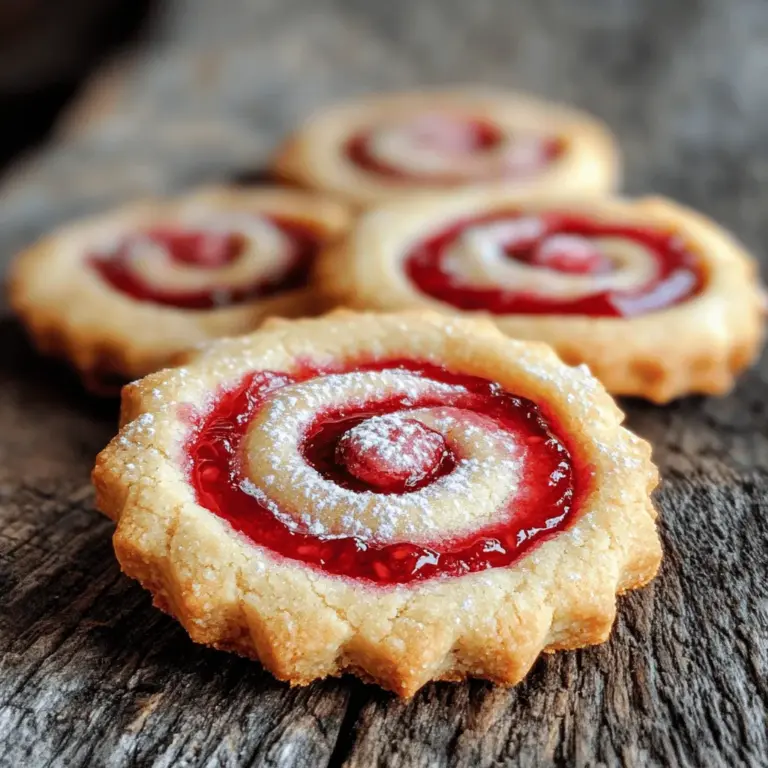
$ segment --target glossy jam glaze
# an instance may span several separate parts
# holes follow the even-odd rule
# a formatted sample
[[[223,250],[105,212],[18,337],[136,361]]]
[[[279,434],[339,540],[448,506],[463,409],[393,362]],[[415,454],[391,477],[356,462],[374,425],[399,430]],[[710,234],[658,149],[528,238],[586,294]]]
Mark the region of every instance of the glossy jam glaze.
[[[673,306],[694,296],[703,287],[703,276],[699,260],[674,232],[632,225],[593,220],[585,216],[551,212],[535,215],[542,223],[540,234],[505,250],[507,257],[542,267],[542,291],[540,295],[506,289],[481,288],[461,283],[447,268],[446,257],[451,247],[468,228],[477,225],[512,221],[522,216],[515,212],[498,212],[482,217],[462,220],[425,239],[414,247],[405,259],[405,272],[421,292],[444,303],[463,310],[482,310],[495,314],[558,314],[615,317],[631,317]],[[657,277],[634,292],[600,291],[566,299],[546,297],[546,270],[586,274],[604,274],[611,266],[596,254],[588,255],[584,241],[598,236],[631,240],[647,248],[657,262]],[[561,243],[558,249],[549,247],[553,241]],[[567,241],[572,243],[569,255]]]
[[[351,365],[335,371],[307,367],[299,374],[260,372],[248,376],[235,389],[219,394],[209,412],[194,417],[186,452],[190,479],[200,504],[229,523],[253,543],[283,557],[296,560],[327,573],[381,585],[404,584],[440,576],[456,576],[485,569],[510,566],[539,543],[563,530],[578,514],[579,504],[592,482],[592,469],[577,459],[568,439],[559,433],[558,425],[532,402],[504,391],[495,383],[476,377],[450,373],[443,368],[411,361]],[[434,381],[461,385],[467,390],[451,404],[492,420],[497,428],[509,432],[526,453],[525,476],[494,524],[458,538],[421,542],[379,542],[352,536],[323,537],[290,528],[254,497],[242,490],[241,445],[248,426],[275,388],[333,373],[401,369]],[[306,462],[335,484],[354,491],[381,490],[350,472],[347,463],[339,458],[339,445],[349,431],[373,416],[419,408],[439,407],[444,403],[434,394],[415,400],[396,397],[373,404],[357,404],[338,410],[317,413],[302,439],[300,450]],[[423,488],[452,471],[459,459],[446,450],[422,480],[394,491],[405,494]],[[314,510],[305,510],[311,519]]]
[[[203,291],[183,292],[171,289],[161,290],[148,284],[132,269],[129,256],[131,238],[127,238],[114,252],[108,255],[96,253],[89,256],[88,263],[111,287],[138,301],[184,309],[201,310],[241,303],[245,301],[268,297],[303,287],[306,283],[322,239],[318,230],[307,223],[274,217],[268,220],[290,238],[293,251],[282,273],[275,278],[264,280],[232,290],[223,290],[215,284]],[[232,263],[241,253],[243,242],[237,233],[224,234],[188,229],[156,228],[139,233],[142,239],[149,239],[163,246],[174,263],[202,268],[217,268]]]

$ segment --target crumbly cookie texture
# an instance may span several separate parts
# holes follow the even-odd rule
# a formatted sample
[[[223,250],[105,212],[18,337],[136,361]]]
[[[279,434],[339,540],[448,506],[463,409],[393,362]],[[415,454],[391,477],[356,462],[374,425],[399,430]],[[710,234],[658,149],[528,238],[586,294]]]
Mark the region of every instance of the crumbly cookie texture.
[[[585,199],[548,195],[519,195],[478,191],[390,204],[364,214],[346,239],[327,250],[318,266],[318,281],[330,305],[392,312],[420,308],[465,316],[484,317],[514,338],[544,341],[554,347],[565,363],[587,365],[613,395],[639,396],[661,404],[687,394],[725,394],[733,388],[736,376],[755,361],[763,342],[766,295],[761,286],[756,263],[730,234],[702,215],[669,200],[657,197],[632,200],[615,198]],[[600,224],[645,228],[672,235],[693,256],[703,277],[700,288],[675,304],[624,316],[592,316],[588,314],[492,313],[483,309],[462,309],[420,290],[406,272],[405,263],[416,244],[457,222],[492,216],[509,212],[526,226],[553,212],[587,218]],[[617,290],[643,290],[649,267],[641,246],[615,238],[588,239],[559,236],[551,239],[537,252],[538,264],[520,264],[504,255],[504,251],[487,231],[473,241],[467,234],[449,256],[456,279],[468,285],[529,292],[553,300],[588,298],[609,286]],[[567,263],[560,272],[557,262],[565,247],[566,258],[600,258],[599,249],[608,253],[616,269],[610,274],[572,274]],[[600,247],[592,253],[584,253],[596,243]],[[527,236],[522,229],[515,236]]]
[[[19,255],[12,267],[9,284],[9,303],[27,328],[35,344],[43,353],[69,360],[92,390],[112,389],[115,383],[137,378],[168,364],[180,352],[208,340],[253,330],[268,316],[302,316],[317,313],[321,308],[311,284],[264,296],[230,303],[224,300],[208,308],[191,308],[138,300],[109,284],[88,262],[95,253],[119,247],[121,240],[152,228],[185,227],[207,230],[219,237],[230,232],[245,243],[242,255],[220,267],[169,262],[152,244],[142,243],[131,256],[130,270],[149,286],[158,290],[199,291],[214,285],[236,292],[243,282],[279,273],[286,246],[275,229],[259,222],[258,217],[276,217],[310,227],[324,243],[332,241],[346,231],[350,222],[350,212],[342,205],[306,192],[273,188],[256,189],[212,187],[173,200],[146,200],[61,228]]]
[[[459,680],[474,676],[512,685],[524,677],[540,652],[574,648],[605,641],[616,614],[616,595],[648,583],[659,567],[661,551],[650,494],[658,481],[649,446],[621,426],[623,414],[585,367],[569,368],[544,344],[511,340],[489,323],[420,312],[380,315],[339,311],[319,319],[269,321],[255,334],[214,343],[190,357],[183,367],[158,372],[124,388],[120,433],[98,457],[93,475],[99,509],[118,523],[113,543],[123,571],[153,593],[155,605],[179,619],[194,641],[258,659],[277,677],[298,685],[349,671],[408,698],[430,680]],[[192,429],[189,413],[206,413],[215,398],[257,371],[280,371],[289,374],[305,368],[308,361],[326,370],[366,361],[417,360],[498,383],[505,390],[540,405],[593,476],[572,525],[545,540],[510,566],[387,586],[335,575],[254,543],[200,503],[191,480],[187,446]],[[435,515],[419,501],[389,528],[382,524],[380,494],[371,492],[363,503],[312,472],[296,451],[303,423],[330,407],[328,398],[380,398],[402,386],[416,403],[426,386],[432,398],[441,386],[428,380],[411,381],[406,370],[387,371],[318,375],[304,382],[276,389],[247,428],[241,463],[252,493],[288,495],[279,505],[291,524],[338,535],[344,532],[399,542],[402,536],[435,538],[435,524],[450,532],[487,523],[494,510],[487,506],[497,484],[523,482],[527,472],[524,456],[500,470],[471,475],[482,464],[476,452],[505,450],[504,436],[481,419],[456,427],[436,405],[351,430],[341,449],[362,478],[361,460],[399,472],[415,472],[430,462],[437,430],[472,457],[434,485]],[[451,506],[452,487],[456,494],[478,492],[474,502]],[[399,440],[397,454],[408,453],[409,459],[387,457],[387,439]],[[272,463],[262,448],[271,441],[279,455]],[[268,420],[279,421],[279,440]],[[422,491],[392,499],[399,504]],[[343,515],[345,498],[352,514]]]
[[[617,144],[609,130],[598,119],[573,108],[542,101],[529,95],[488,88],[462,88],[370,97],[328,108],[310,117],[277,151],[272,166],[277,177],[289,182],[337,196],[358,207],[367,207],[407,196],[445,192],[450,188],[466,187],[513,191],[603,194],[616,189],[620,175],[620,156]],[[501,146],[449,153],[441,143],[461,142],[461,137],[441,135],[440,120],[451,130],[452,121],[480,122],[502,135]],[[380,174],[354,163],[345,150],[351,138],[366,132],[370,133],[372,150],[404,172],[401,178]],[[504,163],[513,168],[529,153],[536,153],[536,143],[543,137],[553,138],[563,149],[553,161],[518,174],[499,172]],[[429,174],[437,169],[447,176],[442,180]]]

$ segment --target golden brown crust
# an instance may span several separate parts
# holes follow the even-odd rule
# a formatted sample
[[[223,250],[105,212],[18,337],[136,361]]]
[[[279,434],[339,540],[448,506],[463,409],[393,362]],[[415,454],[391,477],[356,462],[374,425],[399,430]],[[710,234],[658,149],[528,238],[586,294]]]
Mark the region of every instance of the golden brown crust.
[[[425,308],[447,313],[486,317],[512,337],[548,342],[567,364],[586,363],[612,394],[639,396],[661,403],[689,393],[724,394],[734,386],[735,376],[751,364],[759,353],[764,336],[765,295],[760,285],[755,262],[727,232],[698,213],[661,197],[630,200],[611,198],[575,199],[549,195],[520,196],[504,193],[470,192],[382,206],[363,215],[347,238],[327,250],[317,265],[318,282],[330,305],[385,311]],[[497,315],[479,311],[463,311],[420,292],[403,273],[402,264],[408,244],[459,219],[511,208],[527,213],[550,210],[573,212],[594,218],[678,232],[699,259],[706,278],[700,293],[672,307],[628,318],[575,315]]]
[[[155,224],[173,222],[176,217],[189,216],[192,208],[214,214],[261,213],[277,215],[309,224],[331,241],[345,232],[351,220],[347,207],[305,192],[272,188],[255,189],[211,187],[174,200],[146,200],[63,227],[20,254],[13,265],[9,282],[9,299],[12,307],[24,323],[37,347],[46,354],[66,359],[77,369],[87,386],[98,391],[106,383],[136,378],[166,365],[181,351],[211,339],[253,330],[268,316],[304,316],[323,310],[312,285],[267,298],[252,300],[208,310],[192,310],[138,301],[112,288],[84,263],[89,247],[120,232]]]
[[[486,322],[451,319],[431,312],[380,315],[337,312],[317,320],[271,321],[255,334],[212,344],[181,368],[159,372],[124,389],[121,432],[99,456],[93,474],[99,508],[116,522],[115,550],[124,572],[152,591],[156,605],[177,617],[195,641],[257,658],[279,678],[301,685],[324,676],[353,672],[407,697],[431,679],[458,680],[474,675],[510,685],[522,679],[540,652],[604,642],[614,621],[616,593],[640,586],[654,577],[662,555],[650,495],[658,480],[648,445],[621,427],[622,413],[586,369],[565,367],[545,345],[511,340]],[[384,589],[320,572],[291,560],[278,558],[234,533],[228,524],[199,505],[183,468],[181,449],[187,437],[189,407],[203,408],[214,389],[229,387],[254,369],[291,370],[301,361],[358,359],[363,352],[387,359],[404,354],[498,381],[505,387],[543,404],[577,445],[583,459],[595,467],[595,483],[573,527],[548,540],[510,567]]]
[[[493,190],[600,194],[610,192],[617,187],[620,175],[620,157],[618,148],[609,130],[595,118],[576,109],[542,101],[524,94],[478,87],[368,97],[326,109],[313,116],[277,149],[271,167],[278,178],[338,197],[358,206],[365,207],[412,195],[443,193],[450,189],[443,184],[392,179],[359,168],[343,154],[343,146],[350,137],[377,124],[399,118],[408,118],[428,111],[452,113],[480,120],[509,129],[558,136],[565,148],[563,154],[547,168],[528,177],[495,181],[469,181],[463,186]]]

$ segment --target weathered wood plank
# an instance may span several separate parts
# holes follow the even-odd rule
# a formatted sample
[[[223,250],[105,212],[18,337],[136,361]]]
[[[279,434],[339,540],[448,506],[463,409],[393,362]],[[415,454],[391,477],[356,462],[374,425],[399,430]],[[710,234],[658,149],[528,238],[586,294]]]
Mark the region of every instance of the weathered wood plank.
[[[91,404],[63,371],[32,358],[18,330],[6,322],[0,325],[0,346],[9,356],[0,367],[0,421],[4,431],[0,453],[0,594],[0,744],[6,745],[2,765],[46,765],[54,756],[61,765],[188,764],[210,760],[223,764],[323,765],[335,746],[349,692],[336,681],[293,692],[254,664],[194,646],[175,622],[152,608],[148,596],[120,574],[110,547],[111,525],[94,511],[88,477],[92,457],[114,429],[115,403]]]
[[[750,489],[715,488],[695,482],[669,483],[660,499],[668,518],[664,528],[666,560],[660,579],[648,593],[624,598],[613,639],[603,647],[541,660],[527,680],[511,692],[478,683],[458,689],[435,685],[408,704],[383,699],[368,701],[362,708],[356,740],[348,765],[495,765],[510,761],[514,764],[536,766],[560,762],[583,765],[760,765],[768,750],[765,729],[766,666],[765,625],[760,623],[765,611],[765,501],[768,483]],[[726,511],[730,520],[707,519],[700,513],[715,504]],[[733,570],[747,577],[736,584]]]
[[[150,765],[389,766],[607,765],[760,766],[768,762],[768,358],[727,399],[688,399],[664,408],[627,401],[630,426],[652,441],[665,480],[659,495],[666,558],[659,578],[649,589],[622,599],[615,634],[604,647],[541,659],[525,683],[510,691],[479,683],[429,686],[408,704],[354,680],[328,681],[294,692],[249,662],[194,646],[174,622],[152,608],[148,596],[120,575],[110,550],[111,525],[94,512],[87,478],[93,458],[114,431],[115,404],[89,401],[63,369],[36,359],[11,321],[0,321],[0,734],[0,766]],[[0,209],[0,262],[52,223],[119,199],[222,177],[257,166],[283,129],[315,104],[361,90],[426,82],[480,80],[522,87],[575,101],[605,117],[616,129],[627,152],[629,190],[665,192],[697,206],[732,228],[762,257],[768,236],[768,93],[764,86],[768,7],[760,0],[628,0],[592,0],[578,4],[531,0],[502,7],[490,2],[398,2],[273,0],[258,5],[230,0],[230,13],[201,0],[174,3],[151,59],[122,75],[113,99],[7,184]]]

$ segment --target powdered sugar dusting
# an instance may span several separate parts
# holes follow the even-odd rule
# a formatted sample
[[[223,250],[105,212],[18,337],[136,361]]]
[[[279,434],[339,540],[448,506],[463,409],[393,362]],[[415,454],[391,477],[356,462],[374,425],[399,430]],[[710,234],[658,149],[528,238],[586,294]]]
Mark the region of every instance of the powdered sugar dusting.
[[[440,434],[427,428],[419,421],[407,418],[399,413],[372,417],[354,427],[341,438],[337,452],[338,457],[354,475],[374,485],[385,485],[389,481],[415,482],[436,468],[446,448],[445,442]]]
[[[254,421],[246,437],[242,489],[259,500],[292,529],[327,535],[351,535],[380,541],[427,538],[435,532],[458,532],[491,522],[519,485],[525,453],[512,436],[471,411],[452,406],[410,407],[428,399],[460,403],[467,390],[460,386],[429,380],[401,370],[325,375],[274,391]],[[391,398],[393,393],[400,396],[405,409],[382,417],[374,417],[360,424],[348,437],[360,450],[372,452],[390,470],[408,472],[429,458],[440,440],[458,457],[454,470],[414,492],[397,495],[368,491],[354,491],[338,486],[307,463],[300,448],[305,430],[317,413],[343,406],[351,409]],[[435,435],[412,450],[403,450],[403,441],[427,434]]]

